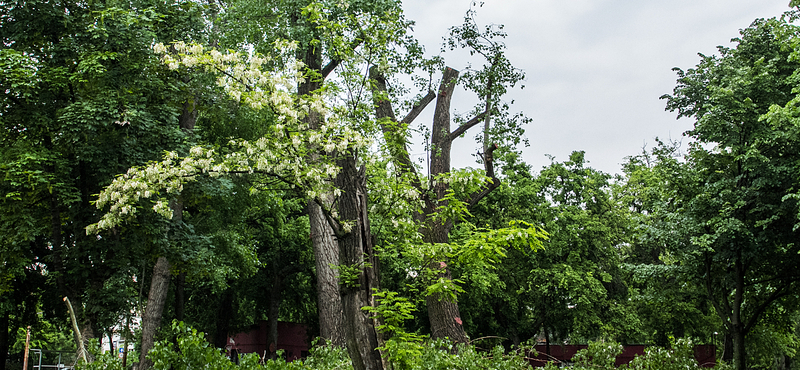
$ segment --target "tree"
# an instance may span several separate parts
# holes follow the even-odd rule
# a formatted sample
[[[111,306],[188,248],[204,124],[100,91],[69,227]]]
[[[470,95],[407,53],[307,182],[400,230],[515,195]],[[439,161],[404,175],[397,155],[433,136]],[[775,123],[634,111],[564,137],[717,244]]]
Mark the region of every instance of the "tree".
[[[799,248],[796,244],[797,200],[791,196],[797,185],[798,138],[796,129],[788,120],[760,118],[774,105],[785,106],[792,98],[793,74],[798,68],[798,61],[790,57],[799,29],[790,23],[790,15],[780,19],[758,20],[742,31],[735,48],[719,48],[719,56],[703,56],[696,68],[685,71],[678,69],[678,83],[672,95],[665,95],[668,110],[678,111],[678,116],[696,118],[694,128],[685,134],[697,141],[690,145],[682,177],[667,179],[671,201],[670,227],[674,239],[670,247],[684,263],[690,265],[694,275],[705,288],[706,294],[733,340],[733,360],[737,369],[747,369],[746,339],[771,308],[796,292],[799,276],[796,270]]]
[[[350,2],[315,1],[302,0],[282,3],[278,6],[268,7],[244,1],[237,2],[222,16],[227,19],[246,17],[255,21],[244,25],[238,20],[227,41],[230,46],[246,43],[254,46],[255,50],[265,55],[273,55],[275,42],[279,40],[287,40],[296,42],[295,58],[303,63],[305,78],[297,82],[296,91],[301,96],[330,92],[345,91],[340,97],[347,101],[346,106],[356,107],[364,103],[357,86],[364,77],[359,78],[356,66],[378,62],[382,54],[386,54],[392,42],[402,44],[409,40],[403,36],[409,23],[403,19],[399,4],[393,1]],[[334,267],[340,264],[339,246],[324,210],[333,206],[334,197],[330,194],[320,194],[319,201],[311,200],[308,204],[316,267],[321,336],[339,345],[345,345],[345,337],[337,273]],[[304,123],[310,130],[318,130],[324,123],[325,113],[313,110],[303,116]],[[328,82],[328,77],[337,74],[341,77],[336,79],[344,85],[340,88]],[[309,160],[313,161],[328,154],[320,152],[308,152]],[[347,90],[349,83],[355,83],[355,94]],[[360,117],[358,111],[348,113],[350,118]],[[363,123],[351,122],[358,127]],[[273,67],[280,68],[280,62]]]
[[[630,293],[630,305],[641,324],[638,342],[666,346],[670,344],[670,337],[678,338],[689,337],[708,343],[717,340],[713,333],[722,331],[721,323],[709,301],[705,297],[705,287],[692,277],[693,271],[676,258],[669,246],[675,236],[671,234],[669,212],[662,212],[669,209],[672,199],[664,184],[684,177],[684,168],[681,163],[680,143],[664,143],[656,138],[656,146],[637,155],[628,157],[623,164],[623,174],[619,176],[613,189],[615,199],[631,225],[629,244],[625,245],[621,252]]]
[[[203,25],[198,18],[169,3],[54,3],[33,1],[3,2],[1,30],[3,67],[1,115],[2,129],[3,186],[11,196],[4,199],[8,207],[3,207],[3,234],[16,237],[7,246],[12,247],[11,262],[18,261],[20,246],[27,245],[34,254],[24,253],[24,264],[43,263],[55,288],[52,297],[69,297],[80,321],[81,340],[97,337],[118,319],[106,309],[128,298],[107,283],[131,276],[131,261],[141,259],[146,252],[141,248],[128,248],[130,240],[148,247],[156,243],[141,243],[148,231],[117,228],[99,238],[86,235],[82,230],[100,217],[91,202],[92,196],[110,182],[112,176],[125,168],[158,157],[163,147],[176,147],[182,136],[176,122],[177,109],[172,87],[181,83],[153,72],[158,63],[149,47],[157,37],[191,34]],[[65,312],[63,302],[59,301],[57,315]]]
[[[506,36],[501,27],[489,26],[480,31],[474,19],[474,10],[470,9],[462,26],[452,28],[447,44],[452,49],[465,48],[484,57],[485,64],[480,70],[470,71],[460,79],[458,70],[448,67],[444,68],[437,92],[430,91],[415,103],[409,113],[399,122],[395,116],[386,82],[386,74],[391,72],[375,66],[370,69],[375,112],[388,151],[398,175],[409,181],[413,191],[423,203],[408,216],[417,223],[422,238],[420,242],[432,245],[449,243],[449,236],[454,224],[464,217],[465,213],[501,184],[494,171],[494,152],[499,146],[510,142],[516,144],[522,131],[521,125],[528,120],[522,115],[508,116],[509,105],[501,103],[502,96],[524,78],[524,74],[514,68],[505,56],[505,45],[498,40]],[[448,338],[454,342],[469,343],[456,300],[436,291],[425,296],[432,336],[436,338]],[[483,149],[479,157],[484,166],[484,173],[451,172],[450,161],[452,142],[480,123],[484,124],[482,135]],[[427,144],[429,162],[428,178],[421,178],[408,153],[407,146],[408,127],[435,98],[435,108],[430,128],[423,129],[431,135]],[[451,130],[451,102],[458,83],[476,93],[483,103],[477,104],[473,117],[460,123],[459,127]],[[431,260],[430,269],[441,269],[440,279],[451,280],[452,275],[446,260]],[[459,182],[480,184],[466,192],[457,192],[457,187],[450,184]],[[513,131],[517,136],[508,134]]]
[[[533,252],[524,249],[510,251],[508,258],[498,266],[494,280],[482,284],[480,279],[470,278],[475,282],[468,286],[473,293],[465,298],[470,323],[483,335],[505,335],[516,344],[542,334],[548,343],[568,341],[578,344],[601,336],[626,341],[638,331],[638,322],[627,307],[628,289],[622,269],[620,248],[630,239],[630,223],[612,195],[611,176],[588,166],[583,152],[573,152],[567,161],[552,163],[534,175],[528,166],[517,162],[514,155],[509,155],[504,169],[503,185],[476,206],[469,221],[492,228],[509,220],[518,219],[537,225],[548,232],[549,238],[545,241],[543,250]]]
[[[376,125],[363,119],[368,100],[364,99],[363,76],[355,72],[358,66],[369,66],[400,58],[387,47],[387,42],[404,33],[408,25],[394,8],[378,15],[353,7],[349,8],[355,15],[332,21],[327,15],[339,13],[338,5],[325,8],[325,4],[312,4],[302,10],[299,17],[295,8],[290,23],[301,28],[312,26],[308,33],[300,33],[300,42],[282,41],[283,49],[272,50],[268,58],[257,55],[244,57],[235,53],[223,54],[215,50],[204,50],[201,46],[176,43],[168,47],[155,45],[164,54],[163,61],[173,69],[211,71],[219,76],[218,84],[224,87],[231,97],[256,109],[268,108],[274,115],[274,128],[256,141],[234,140],[218,154],[214,148],[196,146],[183,159],[174,153],[168,154],[162,162],[129,170],[99,196],[98,205],[111,204],[110,212],[88,230],[95,231],[112,227],[136,212],[134,203],[141,199],[159,197],[154,210],[167,217],[174,217],[168,206],[173,193],[181,193],[184,183],[202,178],[208,173],[214,176],[256,172],[297,188],[309,198],[320,211],[325,223],[319,226],[330,227],[338,242],[339,272],[347,271],[348,275],[340,280],[348,349],[357,367],[375,368],[380,366],[373,320],[366,320],[361,308],[370,304],[372,287],[377,287],[377,263],[368,262],[372,255],[365,177],[361,176],[369,136]],[[440,214],[422,226],[429,235],[446,235],[464,202],[458,202],[450,185],[444,184],[449,178],[449,143],[486,116],[480,116],[434,142],[444,162],[436,168],[442,174],[434,177],[438,195],[426,206]],[[447,68],[433,130],[449,129],[449,96],[455,86],[456,71]],[[497,73],[495,89],[485,91],[485,100],[492,104],[494,93],[514,84],[521,75],[502,69],[508,67],[503,57],[494,57],[492,65],[505,73]],[[315,42],[318,32],[332,39],[330,62],[323,68]],[[471,196],[474,203],[493,187],[483,176],[470,176]],[[322,115],[327,110],[321,96],[328,91],[342,93],[344,104],[331,107],[326,120]],[[456,314],[445,312],[441,319],[432,321],[434,325],[444,322],[462,332]],[[339,65],[342,84],[326,83],[324,77]],[[358,26],[356,34],[338,34],[349,21]],[[491,146],[484,158],[486,168],[492,174]],[[437,300],[430,305],[455,306],[455,302],[448,299]],[[354,43],[364,49],[358,54],[349,54]],[[503,107],[497,108],[497,118],[505,118]],[[314,235],[315,217],[312,213],[311,229]],[[503,49],[492,44],[487,50]],[[436,241],[429,238],[425,242],[432,244]],[[321,248],[327,254],[331,249]]]
[[[154,209],[164,217],[171,218],[175,216],[169,205],[169,199],[183,190],[184,184],[206,178],[208,173],[215,177],[247,173],[258,173],[281,184],[290,185],[325,210],[325,220],[338,234],[340,252],[354,245],[345,244],[349,234],[361,233],[363,228],[355,227],[357,219],[342,218],[337,213],[350,215],[343,209],[352,205],[339,203],[339,212],[326,208],[326,203],[322,198],[329,192],[338,196],[329,180],[340,171],[332,161],[343,159],[352,166],[355,156],[335,155],[368,146],[369,140],[350,127],[337,125],[350,119],[346,116],[334,114],[315,129],[303,119],[324,106],[318,93],[296,94],[290,85],[305,77],[295,68],[273,72],[260,70],[267,59],[259,56],[246,57],[235,53],[224,55],[217,50],[204,51],[202,46],[176,43],[170,47],[177,53],[163,56],[165,61],[171,68],[196,68],[219,73],[219,84],[227,89],[230,96],[256,109],[267,108],[274,113],[275,123],[265,135],[254,142],[243,140],[232,140],[227,148],[222,148],[224,155],[216,155],[215,150],[197,145],[191,149],[188,156],[179,160],[177,153],[169,153],[162,162],[153,163],[143,168],[133,168],[119,178],[99,196],[98,207],[111,203],[111,209],[98,223],[88,227],[89,232],[101,231],[131,218],[136,212],[136,202],[158,196]],[[372,360],[353,356],[356,366],[372,366],[380,361],[376,351],[366,343],[348,339],[348,349],[362,353],[372,352]],[[283,57],[293,55],[297,46],[293,43],[284,43]],[[364,302],[349,312],[354,316],[365,317],[360,310]],[[317,161],[308,161],[308,156],[314,153],[326,153]],[[162,45],[155,45],[162,53],[168,50]],[[369,286],[363,285],[359,290],[369,291]],[[365,266],[360,264],[359,275]],[[350,253],[360,258],[361,253]]]

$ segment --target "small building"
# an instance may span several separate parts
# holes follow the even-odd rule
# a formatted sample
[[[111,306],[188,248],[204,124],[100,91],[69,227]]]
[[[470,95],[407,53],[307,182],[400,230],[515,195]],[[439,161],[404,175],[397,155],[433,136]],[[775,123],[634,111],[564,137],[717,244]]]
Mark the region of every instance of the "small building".
[[[268,324],[267,320],[261,320],[251,327],[250,331],[235,334],[228,337],[228,345],[229,353],[236,353],[240,354],[257,353],[262,359],[270,353],[267,342]],[[285,360],[290,361],[307,356],[309,348],[309,342],[305,325],[301,324],[285,322],[278,322],[278,337],[277,350],[283,350]]]
[[[570,364],[572,359],[578,351],[589,347],[586,345],[566,345],[550,344],[549,353],[546,345],[538,344],[534,347],[538,355],[530,358],[529,362],[534,367],[544,367],[547,362],[555,361],[557,363]],[[714,367],[716,363],[716,347],[712,345],[696,345],[694,348],[694,357],[700,367]],[[629,363],[637,356],[643,355],[647,346],[643,345],[623,345],[623,352],[616,357],[615,366],[619,366]]]

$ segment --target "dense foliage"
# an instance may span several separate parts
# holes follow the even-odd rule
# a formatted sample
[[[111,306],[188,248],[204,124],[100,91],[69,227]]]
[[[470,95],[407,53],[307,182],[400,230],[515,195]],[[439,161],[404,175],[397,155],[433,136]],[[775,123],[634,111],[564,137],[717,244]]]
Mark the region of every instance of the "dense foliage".
[[[717,344],[720,358],[734,368],[795,368],[799,339],[800,201],[800,29],[794,23],[799,13],[753,22],[733,43],[688,70],[677,69],[677,87],[664,97],[668,109],[695,121],[687,147],[661,142],[625,159],[621,175],[592,169],[581,150],[536,171],[519,158],[527,118],[502,99],[525,77],[506,56],[502,27],[475,24],[476,3],[446,39],[444,50],[467,49],[477,60],[450,63],[476,64],[463,73],[445,65],[447,54],[429,58],[412,37],[398,1],[286,1],[264,4],[247,0],[50,2],[0,0],[0,189],[0,370],[21,361],[26,326],[32,326],[34,347],[57,350],[108,343],[115,332],[136,345],[142,369],[337,369],[515,369],[528,367],[531,345],[591,344],[573,359],[575,369],[611,368],[622,343],[654,345],[628,369],[696,369],[691,343]],[[308,359],[286,363],[275,349],[278,320],[306,323],[312,337],[321,337]],[[230,336],[262,320],[269,321],[269,354],[243,356],[236,365],[222,354]],[[451,145],[475,127],[483,150],[477,157],[480,168],[451,169]],[[84,369],[124,369],[132,364],[95,351]],[[427,168],[411,160],[408,145],[423,139],[429,160]],[[474,101],[468,115],[451,117],[451,96]],[[436,107],[431,123],[414,121],[431,102]],[[76,314],[72,320],[62,298],[68,298]],[[139,330],[130,327],[136,317],[144,318]],[[409,75],[414,85],[401,86]]]

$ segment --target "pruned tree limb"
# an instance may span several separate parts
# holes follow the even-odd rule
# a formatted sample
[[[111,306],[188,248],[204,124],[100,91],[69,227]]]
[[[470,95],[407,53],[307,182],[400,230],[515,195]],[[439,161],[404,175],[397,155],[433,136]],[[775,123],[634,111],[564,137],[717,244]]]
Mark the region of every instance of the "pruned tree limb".
[[[413,122],[422,111],[426,108],[429,103],[435,99],[436,95],[434,91],[429,90],[427,94],[418,102],[412,107],[411,111],[403,118],[402,123],[409,124]],[[385,81],[384,84],[385,87]]]
[[[408,173],[412,175],[411,178],[412,185],[422,194],[422,186],[408,152],[408,148],[405,133],[398,125],[406,125],[413,121],[428,104],[435,98],[435,94],[431,91],[417,103],[401,122],[397,123],[391,103],[386,97],[387,93],[386,80],[374,65],[370,70],[371,87],[376,115],[392,158],[400,173]]]
[[[471,195],[468,208],[472,208],[482,199],[487,195],[500,186],[500,180],[496,175],[494,171],[493,160],[493,152],[499,147],[495,144],[488,145],[488,150],[483,155],[485,171],[485,175],[492,180],[484,186],[481,190]]]
[[[484,111],[457,128],[453,131],[447,136],[447,140],[452,141],[464,133],[469,129],[475,126],[482,121],[487,117],[488,111]]]

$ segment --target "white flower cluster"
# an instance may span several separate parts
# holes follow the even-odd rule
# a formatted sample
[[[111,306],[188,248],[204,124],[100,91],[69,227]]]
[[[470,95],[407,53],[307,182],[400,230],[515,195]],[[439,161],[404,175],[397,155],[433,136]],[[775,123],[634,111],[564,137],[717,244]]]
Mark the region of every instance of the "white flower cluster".
[[[431,185],[434,186],[439,183],[449,185],[449,188],[453,190],[457,196],[462,197],[473,193],[477,191],[487,183],[491,181],[482,171],[471,168],[465,168],[461,169],[456,169],[449,172],[439,174],[436,178],[431,179]]]
[[[87,227],[87,233],[96,233],[121,223],[135,214],[139,200],[157,198],[152,210],[167,218],[173,217],[166,195],[180,193],[187,182],[194,181],[197,175],[205,173],[216,176],[233,173],[260,173],[274,176],[294,187],[301,188],[310,199],[326,194],[340,194],[331,184],[339,169],[329,157],[315,154],[341,152],[350,149],[362,150],[370,147],[372,140],[349,127],[343,126],[336,115],[328,117],[318,130],[309,129],[301,120],[311,109],[324,116],[328,112],[321,97],[314,95],[299,97],[294,93],[294,86],[302,76],[298,72],[302,66],[295,62],[288,71],[272,72],[260,70],[267,60],[258,56],[246,57],[234,52],[222,53],[216,50],[207,51],[201,46],[176,42],[171,46],[178,54],[168,54],[168,47],[157,43],[152,50],[163,55],[163,62],[171,68],[202,68],[219,76],[217,83],[234,99],[243,101],[254,109],[269,107],[279,117],[272,133],[255,141],[234,140],[229,143],[232,152],[222,155],[213,149],[200,146],[193,147],[186,158],[181,158],[174,152],[167,153],[161,162],[155,162],[143,167],[135,167],[117,178],[99,196],[96,205],[100,208],[110,205],[109,210],[98,223]],[[293,43],[279,43],[278,47],[290,51],[297,46]]]

